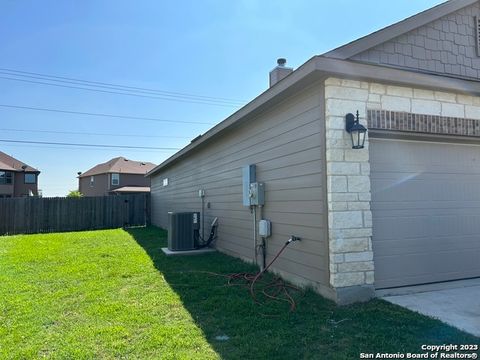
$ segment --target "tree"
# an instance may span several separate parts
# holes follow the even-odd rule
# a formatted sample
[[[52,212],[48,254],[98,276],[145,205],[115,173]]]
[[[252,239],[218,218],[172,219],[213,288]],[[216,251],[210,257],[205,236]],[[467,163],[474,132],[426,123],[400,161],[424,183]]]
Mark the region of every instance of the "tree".
[[[80,191],[76,190],[72,190],[68,193],[67,197],[72,198],[78,198],[83,197],[83,195]]]

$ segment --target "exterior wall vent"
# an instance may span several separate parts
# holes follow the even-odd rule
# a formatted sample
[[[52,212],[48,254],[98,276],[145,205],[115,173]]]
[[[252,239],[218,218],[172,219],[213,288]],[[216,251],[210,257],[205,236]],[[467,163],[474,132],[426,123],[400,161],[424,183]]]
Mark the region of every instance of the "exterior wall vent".
[[[191,143],[193,143],[201,138],[202,138],[203,135],[201,134],[191,140]]]

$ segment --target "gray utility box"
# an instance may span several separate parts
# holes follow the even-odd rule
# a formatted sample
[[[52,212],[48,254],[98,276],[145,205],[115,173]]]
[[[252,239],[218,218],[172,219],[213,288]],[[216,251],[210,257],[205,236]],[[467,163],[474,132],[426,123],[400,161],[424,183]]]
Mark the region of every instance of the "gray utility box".
[[[243,205],[245,206],[249,206],[254,204],[251,204],[250,191],[250,186],[251,184],[256,182],[256,165],[252,164],[253,165],[248,165],[243,167],[242,172],[243,197]]]
[[[256,165],[252,164],[243,167],[242,172],[243,196],[243,206],[253,206],[264,205],[265,201],[264,196],[264,183],[258,183],[256,179]]]
[[[250,205],[256,205],[254,206],[260,205],[264,205],[265,203],[265,191],[264,184],[262,183],[255,182],[250,184]]]
[[[270,237],[271,235],[271,222],[268,220],[263,219],[259,221],[258,228],[258,232],[261,237]]]
[[[178,213],[168,212],[168,249],[174,251],[189,250],[196,249],[198,246],[195,234],[195,230],[198,232],[200,225],[200,212],[184,212]]]

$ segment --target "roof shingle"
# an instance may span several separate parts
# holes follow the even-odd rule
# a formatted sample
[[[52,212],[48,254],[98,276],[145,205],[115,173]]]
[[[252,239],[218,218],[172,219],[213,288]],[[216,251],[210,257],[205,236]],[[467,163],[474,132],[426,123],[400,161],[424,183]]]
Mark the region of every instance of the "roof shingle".
[[[35,172],[40,173],[40,171],[20,161],[5,153],[0,151],[0,170],[22,172],[22,171],[29,172]]]
[[[136,161],[127,159],[123,157],[118,157],[110,160],[104,163],[99,164],[79,175],[80,179],[82,177],[97,175],[99,174],[112,173],[142,174],[145,174],[154,168],[156,165],[152,163],[148,162]]]

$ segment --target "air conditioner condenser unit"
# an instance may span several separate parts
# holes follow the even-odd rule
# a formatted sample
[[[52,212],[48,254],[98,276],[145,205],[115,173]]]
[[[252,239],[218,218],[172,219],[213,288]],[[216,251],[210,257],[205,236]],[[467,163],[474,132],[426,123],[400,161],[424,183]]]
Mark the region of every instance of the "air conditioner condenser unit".
[[[198,233],[200,226],[200,212],[179,212],[181,213],[168,212],[168,249],[172,251],[192,250],[198,248]]]

